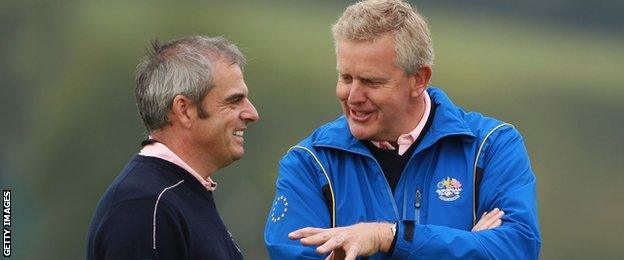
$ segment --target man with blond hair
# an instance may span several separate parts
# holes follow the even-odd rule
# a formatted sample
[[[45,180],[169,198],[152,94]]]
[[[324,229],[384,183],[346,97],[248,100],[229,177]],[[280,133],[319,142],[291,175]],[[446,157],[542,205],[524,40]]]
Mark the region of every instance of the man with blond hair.
[[[298,259],[307,258],[354,259],[359,256],[368,256],[372,259],[446,259],[459,258],[538,259],[541,242],[538,224],[534,174],[520,133],[511,125],[475,112],[466,112],[453,104],[441,89],[429,87],[434,57],[428,26],[423,17],[408,3],[397,0],[373,0],[359,2],[348,7],[332,29],[336,50],[338,78],[336,92],[345,115],[322,126],[289,150],[280,162],[275,195],[265,229],[265,241],[271,259]]]

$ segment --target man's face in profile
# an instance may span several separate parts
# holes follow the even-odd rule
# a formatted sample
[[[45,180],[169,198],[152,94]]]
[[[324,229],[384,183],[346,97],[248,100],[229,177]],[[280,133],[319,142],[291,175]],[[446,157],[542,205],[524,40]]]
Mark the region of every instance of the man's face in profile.
[[[336,93],[349,124],[350,130],[354,137],[361,140],[386,141],[396,141],[399,135],[410,131],[414,120],[409,120],[410,110],[410,102],[415,102],[410,96],[411,87],[414,83],[414,77],[406,74],[403,69],[396,65],[395,60],[394,38],[389,33],[373,41],[356,41],[340,40],[336,42],[337,54],[337,68],[339,76],[336,89]]]
[[[232,162],[241,158],[244,153],[244,135],[247,123],[258,120],[259,116],[254,106],[248,98],[248,90],[243,78],[242,71],[238,65],[221,61],[215,64],[213,79],[215,84],[202,101],[201,105],[207,116],[203,118],[197,118],[197,122],[194,126],[192,132],[192,140],[215,156],[218,165],[226,166]]]

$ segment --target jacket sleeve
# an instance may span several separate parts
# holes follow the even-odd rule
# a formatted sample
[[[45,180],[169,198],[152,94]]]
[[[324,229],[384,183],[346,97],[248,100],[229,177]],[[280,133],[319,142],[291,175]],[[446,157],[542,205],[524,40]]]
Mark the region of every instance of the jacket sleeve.
[[[279,162],[279,171],[276,183],[276,192],[267,219],[264,236],[266,246],[271,259],[322,259],[326,257],[317,254],[314,247],[301,245],[298,240],[292,240],[288,239],[288,233],[306,227],[312,227],[327,228],[331,227],[329,210],[322,192],[322,183],[320,179],[318,166],[312,157],[304,151],[297,149],[293,149]]]
[[[497,136],[492,135],[487,142],[482,162],[484,173],[480,188],[479,209],[477,216],[496,207],[502,209],[505,213],[502,226],[497,228],[478,232],[473,232],[441,226],[423,224],[401,223],[398,230],[398,235],[393,256],[402,259],[451,259],[455,258],[468,259],[538,259],[541,242],[538,224],[535,179],[522,138],[516,128],[508,127],[497,131]],[[409,231],[409,225],[413,225],[413,232]]]
[[[95,254],[94,258],[99,260],[118,259],[187,259],[185,245],[185,239],[177,219],[164,203],[160,203],[156,215],[154,209],[155,201],[150,199],[142,199],[125,202],[111,209],[97,234]]]

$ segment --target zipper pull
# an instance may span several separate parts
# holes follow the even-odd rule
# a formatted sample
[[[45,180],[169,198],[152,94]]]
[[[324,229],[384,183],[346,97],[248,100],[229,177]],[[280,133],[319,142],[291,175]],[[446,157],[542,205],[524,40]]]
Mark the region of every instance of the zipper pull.
[[[417,209],[421,207],[421,193],[419,189],[416,190],[415,199],[415,208],[417,208]]]

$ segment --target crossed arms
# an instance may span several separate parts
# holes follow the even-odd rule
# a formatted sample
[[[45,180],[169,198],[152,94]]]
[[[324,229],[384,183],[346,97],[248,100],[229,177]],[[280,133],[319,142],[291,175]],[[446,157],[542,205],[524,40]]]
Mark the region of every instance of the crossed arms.
[[[301,153],[290,152],[280,164],[280,175],[277,181],[277,194],[288,194],[289,203],[303,206],[288,208],[288,223],[272,222],[270,216],[265,231],[265,241],[272,259],[286,259],[299,258],[318,259],[326,256],[353,259],[357,256],[364,256],[387,251],[395,238],[392,257],[405,259],[418,258],[427,258],[538,259],[541,242],[537,220],[537,210],[535,196],[535,179],[522,138],[515,128],[503,129],[494,136],[483,157],[484,178],[481,183],[478,212],[483,218],[470,230],[465,230],[430,224],[416,224],[411,238],[405,235],[406,223],[361,223],[344,227],[331,228],[330,216],[320,186],[319,179],[313,173],[312,159]],[[391,226],[396,224],[397,232],[393,236]]]

